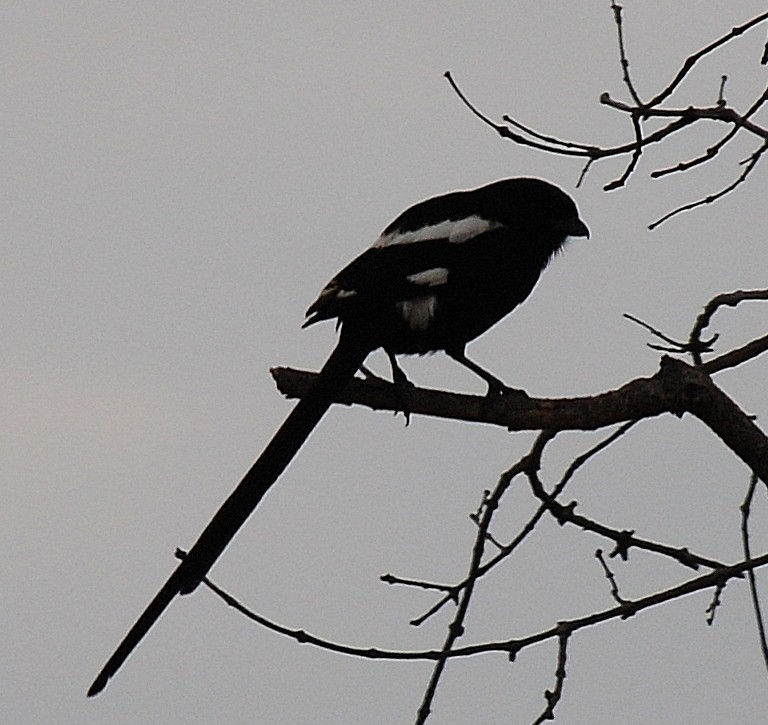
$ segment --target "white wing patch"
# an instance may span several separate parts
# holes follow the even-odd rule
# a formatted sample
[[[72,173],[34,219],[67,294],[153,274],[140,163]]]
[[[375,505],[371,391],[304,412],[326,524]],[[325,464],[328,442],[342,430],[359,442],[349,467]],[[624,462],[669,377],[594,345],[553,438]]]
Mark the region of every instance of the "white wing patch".
[[[501,223],[483,218],[477,215],[473,215],[462,219],[445,221],[415,230],[404,232],[394,231],[380,236],[372,246],[375,248],[384,247],[396,244],[408,244],[431,240],[446,239],[451,243],[461,243],[469,240],[483,233],[503,226]]]
[[[406,300],[395,303],[397,308],[409,325],[412,330],[418,330],[423,331],[427,329],[435,314],[437,299],[433,294],[429,296],[411,300]]]
[[[500,222],[484,219],[476,215],[474,215],[451,223],[452,227],[448,236],[449,243],[461,243],[469,240],[481,234],[504,226]]]
[[[443,267],[436,267],[412,274],[407,276],[406,280],[417,285],[434,286],[445,284],[448,280],[449,270]]]

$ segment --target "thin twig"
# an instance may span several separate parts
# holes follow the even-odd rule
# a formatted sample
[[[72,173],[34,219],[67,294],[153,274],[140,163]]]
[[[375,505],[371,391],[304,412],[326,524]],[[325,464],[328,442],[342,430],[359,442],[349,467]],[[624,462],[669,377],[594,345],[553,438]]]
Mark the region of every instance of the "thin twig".
[[[740,26],[734,27],[730,31],[690,56],[685,60],[677,74],[667,86],[648,102],[647,106],[652,107],[658,105],[672,94],[699,60],[743,33],[768,19],[768,11],[751,19]]]
[[[707,341],[696,340],[685,342],[676,340],[668,336],[646,322],[628,313],[623,313],[623,317],[639,325],[650,332],[656,337],[669,344],[666,346],[660,346],[647,343],[647,346],[656,350],[678,354],[686,353],[690,352],[694,349],[704,352],[710,352],[713,345],[719,337],[717,334]]]
[[[511,656],[530,646],[614,619],[626,619],[642,611],[714,586],[720,582],[739,577],[744,573],[768,565],[768,553],[695,578],[670,588],[624,604],[574,619],[562,621],[545,630],[517,639],[468,645],[448,652],[433,650],[400,651],[353,647],[342,645],[328,641],[301,630],[294,630],[275,623],[254,612],[206,577],[202,583],[227,604],[251,621],[300,642],[323,649],[367,659],[384,660],[434,661],[446,658],[450,659],[467,657],[490,652],[504,652]]]
[[[649,225],[647,229],[652,230],[671,218],[683,212],[691,210],[701,206],[711,204],[731,192],[745,181],[755,167],[762,156],[768,149],[768,142],[766,142],[747,159],[745,165],[745,169],[733,182],[722,189],[718,192],[707,196],[694,202],[682,205],[664,215]]]
[[[686,171],[710,160],[717,156],[724,146],[734,138],[738,132],[744,128],[743,123],[734,123],[732,128],[716,143],[706,149],[704,153],[686,162],[681,162],[674,166],[660,169],[654,171],[650,173],[651,178],[660,178],[668,174]],[[744,122],[753,116],[768,100],[768,86],[762,94],[741,117]]]
[[[634,536],[634,531],[614,529],[575,512],[576,501],[564,506],[545,491],[535,471],[528,471],[527,475],[532,491],[536,497],[540,499],[560,524],[569,523],[613,541],[615,545],[614,550],[608,555],[612,558],[618,557],[626,561],[632,548],[641,549],[668,557],[691,569],[697,570],[702,566],[716,570],[725,566],[722,562],[694,554],[685,547],[674,547]]]
[[[606,578],[610,582],[611,594],[618,604],[623,604],[627,601],[621,597],[615,576],[606,562],[601,549],[597,549],[595,555],[602,567]]]
[[[722,189],[703,198],[677,207],[648,226],[652,230],[677,215],[717,201],[744,183],[768,148],[768,129],[750,120],[768,101],[768,87],[744,114],[727,105],[725,98],[725,76],[722,76],[716,104],[708,107],[661,108],[661,104],[672,95],[700,60],[754,27],[768,19],[768,12],[759,15],[732,29],[688,57],[668,84],[649,101],[643,102],[631,78],[629,57],[626,49],[622,7],[612,0],[611,7],[616,25],[622,78],[632,102],[628,103],[614,99],[607,92],[600,95],[600,103],[627,114],[632,124],[633,141],[618,146],[605,147],[562,139],[535,130],[508,115],[503,116],[504,125],[494,122],[471,103],[455,82],[449,71],[445,76],[462,103],[478,118],[503,138],[547,153],[586,158],[576,185],[580,186],[595,161],[629,154],[630,158],[621,175],[603,187],[607,192],[624,186],[638,167],[644,149],[699,121],[712,120],[727,123],[732,127],[720,140],[692,159],[652,171],[650,175],[655,178],[687,170],[711,160],[742,130],[758,137],[763,143],[743,162],[745,169],[733,181]],[[653,118],[672,118],[669,123],[653,132],[645,134],[644,122]]]
[[[591,152],[594,148],[593,146],[579,142],[565,140],[549,135],[544,134],[524,124],[505,114],[501,117],[504,122],[517,128],[530,136],[553,146],[560,146],[567,148],[579,149],[587,153]]]
[[[736,290],[732,292],[718,294],[706,303],[702,311],[698,316],[690,333],[689,342],[692,350],[696,350],[696,345],[701,344],[701,335],[711,322],[712,318],[719,308],[724,306],[735,307],[742,302],[752,300],[768,300],[768,289],[757,289],[755,290]],[[694,354],[694,364],[702,365],[701,355]]]
[[[629,69],[629,61],[625,49],[622,15],[623,8],[617,4],[612,0],[611,5],[617,30],[617,36],[620,60],[624,82],[628,89],[630,95],[638,107],[644,106],[635,88],[630,76]]]
[[[561,143],[560,146],[547,144],[528,139],[512,131],[507,127],[494,122],[474,106],[463,93],[453,78],[451,71],[445,71],[444,75],[453,90],[462,102],[470,111],[474,115],[484,123],[494,130],[501,136],[521,145],[529,146],[547,152],[573,156],[590,156],[594,151],[593,147],[579,144],[571,144]]]
[[[630,421],[622,425],[595,445],[573,460],[551,494],[555,498],[562,493],[570,480],[574,477],[578,470],[592,458],[623,436],[640,421]],[[515,538],[507,544],[503,546],[500,552],[483,564],[476,573],[477,578],[484,576],[512,554],[534,530],[539,521],[548,510],[547,506],[542,504],[523,527]],[[415,626],[419,626],[440,611],[443,607],[455,599],[454,590],[449,589],[452,595],[447,595],[442,598],[423,614],[409,623]],[[463,589],[467,584],[467,578],[454,586],[456,591]]]
[[[441,652],[442,656],[437,660],[417,713],[416,725],[422,725],[428,719],[439,682],[445,669],[451,651],[454,647],[456,640],[464,634],[464,623],[482,562],[486,541],[486,536],[501,499],[515,477],[520,474],[539,467],[544,448],[555,436],[556,432],[542,431],[537,437],[529,453],[521,459],[502,475],[496,487],[490,496],[483,495],[483,511],[472,552],[466,584],[461,591],[458,608],[453,620],[448,627],[448,631]]]
[[[629,162],[621,176],[603,187],[604,191],[611,191],[624,185],[636,168],[643,152],[644,143],[641,120],[641,114],[638,112],[632,112],[631,118],[634,136],[633,150]]]
[[[384,574],[379,577],[380,581],[393,585],[401,585],[433,591],[447,592],[451,597],[455,599],[455,587],[447,585],[397,577],[391,574]]]
[[[712,626],[715,620],[716,614],[721,604],[722,599],[721,599],[723,591],[724,591],[726,582],[722,582],[717,584],[714,590],[711,602],[705,611],[707,615],[706,622],[708,626]]]
[[[753,570],[749,570],[747,573],[753,609],[755,616],[761,650],[765,666],[768,672],[768,642],[766,636],[766,630],[757,589],[756,577]],[[744,501],[741,506],[742,520],[741,530],[744,557],[746,561],[752,560],[749,527],[749,520],[752,503],[758,480],[757,475],[753,473],[750,480],[750,484]]]
[[[555,673],[555,685],[552,691],[546,690],[544,694],[547,704],[544,710],[534,722],[532,725],[541,725],[547,721],[554,720],[554,711],[562,696],[563,685],[566,677],[567,648],[570,635],[569,633],[564,633],[558,637],[558,652],[557,663]]]

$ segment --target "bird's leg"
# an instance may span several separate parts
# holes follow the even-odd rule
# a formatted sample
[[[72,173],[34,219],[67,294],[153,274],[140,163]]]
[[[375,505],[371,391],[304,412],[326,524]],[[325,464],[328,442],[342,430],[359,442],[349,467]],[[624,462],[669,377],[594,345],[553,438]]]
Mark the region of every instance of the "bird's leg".
[[[393,383],[396,385],[402,385],[413,386],[413,385],[397,362],[395,354],[390,352],[387,352],[392,371]]]
[[[529,397],[523,390],[509,387],[492,374],[468,358],[465,354],[463,349],[446,350],[446,354],[454,360],[474,373],[484,380],[488,385],[487,397],[502,395],[513,395]]]
[[[397,362],[394,354],[387,353],[390,361],[392,372],[392,383],[376,374],[364,365],[360,366],[359,370],[363,375],[366,380],[373,381],[389,385],[393,385],[396,400],[395,413],[402,412],[406,419],[406,426],[410,421],[410,412],[407,408],[403,395],[403,390],[408,387],[413,387],[413,385]]]
[[[392,371],[392,375],[396,401],[396,409],[395,413],[402,412],[406,420],[406,427],[410,422],[410,411],[404,398],[403,391],[409,387],[413,387],[413,383],[409,380],[397,361],[394,353],[387,351],[386,353],[389,359]]]

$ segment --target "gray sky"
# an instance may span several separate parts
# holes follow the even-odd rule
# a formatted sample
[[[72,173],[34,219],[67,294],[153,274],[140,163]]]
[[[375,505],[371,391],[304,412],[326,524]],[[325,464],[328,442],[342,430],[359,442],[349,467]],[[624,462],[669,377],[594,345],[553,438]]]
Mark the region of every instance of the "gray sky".
[[[304,310],[330,276],[372,241],[403,208],[427,196],[512,175],[542,176],[572,191],[593,234],[558,258],[526,305],[470,347],[471,355],[501,377],[537,396],[591,394],[656,371],[658,355],[645,347],[647,335],[620,317],[629,311],[682,338],[713,293],[765,285],[765,166],[740,191],[716,205],[677,218],[651,234],[645,226],[668,209],[725,185],[754,146],[742,142],[716,163],[685,177],[648,182],[650,169],[692,157],[724,131],[711,125],[650,154],[628,188],[608,195],[600,187],[622,170],[615,161],[597,167],[577,191],[578,163],[521,149],[499,139],[464,109],[441,76],[449,68],[471,99],[496,119],[506,112],[553,135],[600,143],[629,140],[626,121],[597,102],[603,90],[623,98],[609,2],[417,3],[4,3],[0,12],[3,249],[0,282],[4,341],[0,369],[3,500],[1,516],[0,720],[9,723],[411,723],[431,669],[429,665],[368,662],[318,651],[254,627],[203,590],[174,604],[101,697],[87,702],[84,691],[118,641],[174,567],[173,549],[191,544],[291,407],[271,385],[270,365],[317,368],[335,343],[332,324],[300,330]],[[486,487],[530,445],[531,435],[416,417],[409,428],[390,414],[334,409],[213,571],[213,578],[258,611],[284,624],[351,645],[409,649],[437,648],[444,638],[447,612],[417,630],[407,624],[434,602],[429,594],[381,584],[383,572],[452,583],[466,572],[474,529],[469,519]],[[731,583],[714,628],[704,622],[709,593],[574,637],[558,723],[756,722],[765,711],[766,683],[744,584]],[[696,421],[665,418],[645,423],[574,481],[570,497],[604,523],[727,561],[739,560],[739,508],[749,475]],[[592,552],[605,541],[548,523],[513,560],[480,585],[463,643],[516,637],[611,604],[609,590]],[[527,651],[512,665],[499,655],[450,664],[434,706],[433,723],[531,722],[553,680],[556,652],[551,644]],[[640,92],[650,96],[694,49],[765,8],[761,2],[700,2],[625,2],[628,43]],[[756,64],[766,33],[760,29],[704,65],[682,92],[678,105],[714,102],[721,73],[728,73],[727,99],[740,109],[763,90],[766,72]],[[637,597],[689,577],[678,566],[635,552],[627,565],[614,563],[625,597]],[[403,363],[418,384],[482,393],[479,382],[438,355]],[[716,379],[746,410],[765,418],[768,396],[760,362]],[[765,332],[765,305],[720,314],[723,350]],[[496,534],[508,540],[533,506],[522,488],[510,495]],[[550,478],[597,437],[572,433],[543,469]],[[757,525],[756,552],[768,547],[767,527]],[[387,368],[380,352],[369,361],[383,373]]]

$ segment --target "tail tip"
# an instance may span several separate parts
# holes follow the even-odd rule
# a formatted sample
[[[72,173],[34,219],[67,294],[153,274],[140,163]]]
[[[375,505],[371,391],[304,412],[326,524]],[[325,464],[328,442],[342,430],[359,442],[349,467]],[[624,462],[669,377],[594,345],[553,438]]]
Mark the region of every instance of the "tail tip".
[[[91,685],[87,692],[87,697],[91,698],[101,693],[106,686],[109,678],[102,673],[97,677]]]

